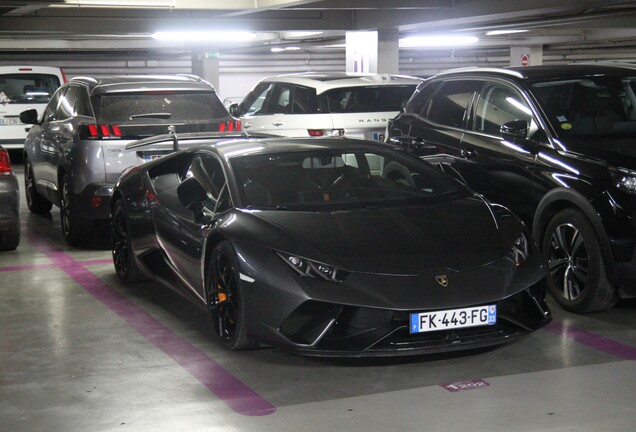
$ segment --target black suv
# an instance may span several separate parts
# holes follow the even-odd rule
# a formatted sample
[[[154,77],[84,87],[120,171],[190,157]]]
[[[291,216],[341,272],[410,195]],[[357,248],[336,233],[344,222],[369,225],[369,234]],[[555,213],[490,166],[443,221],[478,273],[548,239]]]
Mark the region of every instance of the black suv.
[[[493,202],[507,206],[529,225],[541,247],[549,274],[547,285],[557,301],[566,309],[577,312],[610,309],[620,297],[636,297],[636,223],[633,217],[636,211],[636,68],[593,64],[496,69],[471,68],[444,72],[423,82],[398,116],[389,122],[387,139],[435,163]]]
[[[82,244],[91,239],[96,223],[106,223],[109,218],[109,203],[116,180],[126,168],[157,158],[173,151],[171,142],[152,144],[133,148],[129,146],[132,142],[152,136],[171,133],[180,134],[214,131],[227,138],[240,129],[240,122],[229,115],[211,84],[198,77],[181,75],[80,77],[73,78],[57,90],[40,119],[35,109],[22,112],[20,117],[23,123],[32,124],[24,146],[24,167],[26,200],[29,210],[34,213],[47,213],[54,204],[60,207],[62,232],[68,244]]]

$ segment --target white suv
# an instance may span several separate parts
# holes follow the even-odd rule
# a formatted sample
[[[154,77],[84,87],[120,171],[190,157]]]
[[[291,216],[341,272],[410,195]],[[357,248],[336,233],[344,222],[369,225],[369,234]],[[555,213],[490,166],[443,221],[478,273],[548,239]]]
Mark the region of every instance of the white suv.
[[[0,143],[6,150],[17,149],[22,149],[30,126],[22,123],[19,117],[21,112],[30,109],[35,109],[41,115],[49,100],[58,87],[67,81],[62,70],[58,67],[38,66],[0,66]]]
[[[352,137],[380,141],[384,141],[385,128],[389,120],[395,117],[413,93],[416,87],[422,80],[412,77],[389,75],[352,76],[344,74],[303,73],[270,77],[261,80],[241,103],[230,106],[230,113],[236,117],[240,117],[244,130],[293,137],[346,135]]]

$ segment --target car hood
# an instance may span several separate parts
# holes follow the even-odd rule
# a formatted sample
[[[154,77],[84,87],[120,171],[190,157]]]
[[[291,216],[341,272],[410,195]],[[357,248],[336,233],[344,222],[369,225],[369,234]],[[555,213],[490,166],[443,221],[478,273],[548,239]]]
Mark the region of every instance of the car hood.
[[[497,225],[493,215],[486,203],[479,199],[471,198],[435,204],[413,207],[360,210],[337,212],[308,212],[268,211],[254,212],[254,216],[282,230],[292,237],[332,259],[331,263],[349,271],[380,274],[417,275],[432,269],[452,269],[458,271],[484,266],[502,257],[501,246]],[[298,250],[283,250],[290,253],[303,253]],[[320,259],[314,256],[304,256],[310,259]],[[286,247],[282,244],[269,247]]]
[[[562,139],[561,141],[569,151],[581,154],[590,157],[605,161],[612,165],[619,166],[631,169],[636,169],[636,138],[593,137],[589,139],[573,138]]]

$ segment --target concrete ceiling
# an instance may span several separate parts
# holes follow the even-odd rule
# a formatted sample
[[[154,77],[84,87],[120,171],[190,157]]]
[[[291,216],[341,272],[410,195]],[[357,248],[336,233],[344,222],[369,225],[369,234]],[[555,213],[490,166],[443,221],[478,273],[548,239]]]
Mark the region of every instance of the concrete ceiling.
[[[400,36],[439,34],[473,35],[481,38],[476,47],[508,47],[514,45],[542,45],[554,48],[603,47],[636,46],[636,2],[609,0],[598,1],[550,0],[513,1],[507,0],[190,0],[76,0],[36,1],[3,0],[0,4],[0,51],[66,51],[164,50],[190,48],[222,51],[226,50],[243,51],[268,49],[273,45],[301,44],[306,49],[341,44],[346,30],[374,30],[399,32]],[[149,36],[154,32],[179,30],[243,30],[259,33],[252,42],[208,42],[156,41]],[[291,37],[289,31],[319,31],[323,33],[300,39]],[[523,33],[485,36],[491,30],[528,30]],[[111,5],[97,7],[98,3]]]

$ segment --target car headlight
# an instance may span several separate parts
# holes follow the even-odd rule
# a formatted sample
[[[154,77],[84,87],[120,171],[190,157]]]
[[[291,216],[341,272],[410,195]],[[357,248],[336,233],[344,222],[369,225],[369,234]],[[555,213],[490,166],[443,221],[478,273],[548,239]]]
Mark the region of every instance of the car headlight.
[[[510,257],[516,266],[520,265],[527,260],[530,254],[530,248],[529,241],[525,234],[522,233],[519,237],[515,240],[511,249],[511,253]]]
[[[332,266],[298,256],[281,252],[276,252],[278,256],[294,270],[298,274],[303,277],[316,278],[320,278],[335,282],[341,282],[345,276],[346,272]]]
[[[620,190],[630,193],[636,194],[636,172],[621,168],[613,168],[611,172],[615,180],[615,186]]]

